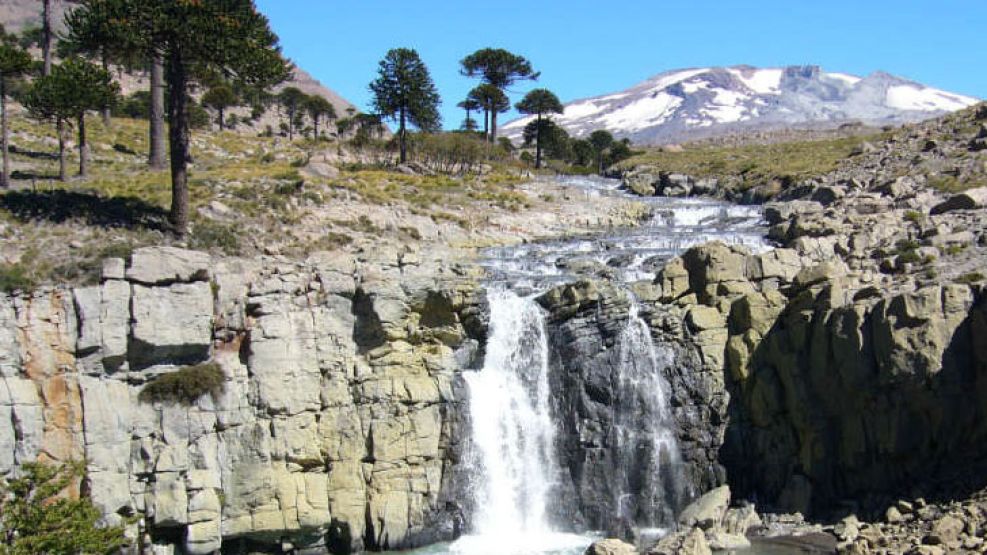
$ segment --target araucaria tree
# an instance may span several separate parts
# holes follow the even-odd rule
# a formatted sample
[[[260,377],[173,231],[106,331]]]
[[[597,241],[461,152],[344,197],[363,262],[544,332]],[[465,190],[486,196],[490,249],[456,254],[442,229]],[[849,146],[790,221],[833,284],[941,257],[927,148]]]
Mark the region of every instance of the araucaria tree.
[[[474,131],[477,127],[476,123],[471,118],[471,113],[482,108],[481,104],[475,98],[467,97],[466,99],[458,103],[457,107],[464,109],[466,116],[463,124],[462,129],[466,131]]]
[[[534,71],[530,62],[525,58],[503,49],[485,48],[472,53],[461,61],[461,74],[470,77],[479,77],[486,83],[495,87],[503,93],[506,89],[518,81],[525,80],[536,80],[540,74]],[[490,142],[496,142],[497,124],[497,111],[490,111]]]
[[[305,108],[313,123],[314,138],[319,139],[319,124],[323,117],[329,120],[335,120],[337,116],[334,106],[323,96],[316,94],[308,96],[305,100]]]
[[[100,110],[114,103],[119,93],[119,88],[107,71],[79,58],[71,58],[53,67],[51,73],[36,80],[27,96],[25,103],[32,115],[40,119],[50,120],[57,123],[73,121],[77,124],[79,157],[79,176],[85,178],[88,173],[88,148],[86,130],[86,112]],[[60,178],[64,180],[66,176],[65,138],[59,133],[60,163]]]
[[[9,152],[9,135],[8,118],[6,101],[11,80],[21,76],[31,68],[32,64],[31,56],[17,45],[15,37],[7,35],[0,26],[0,150],[2,150],[2,170],[0,170],[0,188],[7,188],[9,184],[10,167]]]
[[[551,113],[560,114],[564,113],[564,108],[556,95],[547,89],[539,88],[528,92],[522,100],[515,105],[516,109],[521,113],[535,115],[535,140],[536,148],[535,167],[540,169],[542,156],[542,138],[544,122],[551,121],[544,118]]]
[[[490,126],[491,114],[503,113],[509,110],[510,104],[507,96],[498,88],[490,84],[484,83],[471,90],[468,95],[468,99],[473,99],[481,106],[484,111],[484,135],[490,141]]]
[[[288,115],[288,128],[289,140],[293,140],[297,119],[303,110],[307,95],[302,91],[295,87],[286,87],[278,94],[278,100]]]
[[[391,49],[379,64],[379,74],[377,79],[371,83],[369,87],[374,96],[372,103],[375,113],[398,122],[398,136],[400,147],[400,160],[403,164],[407,158],[407,125],[412,125],[423,131],[430,132],[440,129],[440,120],[438,109],[440,98],[427,68],[415,50],[404,48]]]
[[[225,112],[229,107],[236,106],[239,100],[231,87],[225,83],[221,83],[209,89],[202,97],[202,104],[216,110],[218,114],[218,123],[220,131],[225,129]]]
[[[151,58],[163,60],[165,80],[168,86],[169,140],[172,191],[171,222],[176,233],[183,237],[187,232],[189,220],[188,165],[190,158],[190,86],[200,77],[207,75],[222,75],[232,82],[262,88],[270,87],[287,79],[291,73],[291,67],[281,55],[277,37],[271,30],[267,19],[257,10],[253,0],[82,0],[79,9],[82,15],[69,21],[70,28],[88,17],[107,18],[124,26],[126,40],[136,45]]]

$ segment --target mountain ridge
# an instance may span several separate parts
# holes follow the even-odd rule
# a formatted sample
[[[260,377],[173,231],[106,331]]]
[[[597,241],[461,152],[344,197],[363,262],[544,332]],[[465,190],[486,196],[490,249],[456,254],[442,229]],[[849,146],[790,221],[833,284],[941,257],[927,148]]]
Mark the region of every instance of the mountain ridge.
[[[660,73],[624,90],[576,100],[565,104],[566,112],[553,119],[578,138],[598,129],[604,129],[639,144],[658,144],[710,138],[738,132],[801,128],[830,128],[851,122],[873,125],[894,125],[919,121],[961,109],[979,101],[974,98],[937,89],[881,71],[861,77],[847,73],[825,71],[818,65],[759,68],[747,65],[724,67],[688,68]],[[504,136],[518,140],[530,116],[506,123],[502,128]]]

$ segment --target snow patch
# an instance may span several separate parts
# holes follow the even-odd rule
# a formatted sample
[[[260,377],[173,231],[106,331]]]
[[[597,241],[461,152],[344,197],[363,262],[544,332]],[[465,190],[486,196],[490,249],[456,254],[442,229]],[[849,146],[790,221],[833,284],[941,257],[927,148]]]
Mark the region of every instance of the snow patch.
[[[743,103],[750,98],[748,94],[729,90],[717,88],[713,90],[715,94],[712,104],[701,109],[700,112],[716,121],[720,123],[729,123],[749,119],[749,116],[745,117],[745,113],[748,112],[747,107]]]
[[[585,102],[579,102],[565,106],[564,112],[558,119],[567,121],[577,119],[584,118],[600,112],[605,109],[605,106],[599,105],[592,101],[587,101]]]
[[[902,110],[929,111],[954,111],[962,109],[976,103],[976,99],[959,95],[956,95],[935,89],[910,85],[889,86],[886,98],[887,105],[892,108]]]
[[[737,69],[729,69],[728,71],[740,80],[746,87],[759,94],[781,94],[780,86],[784,70],[780,69],[761,69],[749,71],[744,71]]]
[[[643,98],[621,107],[610,113],[603,116],[599,121],[603,123],[605,128],[634,131],[647,128],[664,122],[682,102],[682,98],[662,92]]]
[[[656,91],[662,91],[668,87],[709,71],[708,67],[699,69],[685,70],[662,76],[660,76],[649,82],[649,88]]]
[[[862,80],[861,78],[848,74],[840,73],[824,73],[823,77],[834,80],[840,81],[850,86],[854,86]]]

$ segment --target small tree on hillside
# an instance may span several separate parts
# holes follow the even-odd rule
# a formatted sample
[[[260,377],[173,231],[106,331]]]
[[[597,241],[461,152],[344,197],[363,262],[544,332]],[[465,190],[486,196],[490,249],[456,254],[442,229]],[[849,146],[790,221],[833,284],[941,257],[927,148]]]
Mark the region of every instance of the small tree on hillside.
[[[490,130],[490,122],[494,119],[493,114],[508,112],[510,106],[509,99],[500,89],[492,85],[484,83],[478,86],[470,91],[468,98],[476,101],[484,109],[484,135],[491,142],[495,142],[491,139]]]
[[[8,89],[12,80],[25,74],[32,67],[32,60],[30,55],[18,46],[14,37],[6,34],[0,26],[0,150],[2,150],[2,170],[0,170],[0,189],[9,187],[10,164],[9,153],[9,132],[7,106],[6,102],[8,94]]]
[[[295,130],[297,126],[299,116],[302,114],[307,96],[303,91],[295,87],[286,87],[278,94],[278,99],[288,116],[288,130],[289,140],[293,140]]]
[[[533,114],[537,117],[534,121],[535,129],[534,139],[536,147],[535,165],[536,169],[541,167],[542,144],[542,133],[545,121],[550,121],[543,118],[551,113],[559,114],[563,113],[564,108],[556,95],[547,89],[533,89],[515,106],[520,113],[527,114]]]
[[[232,81],[266,89],[287,79],[291,73],[290,65],[281,56],[277,36],[271,31],[267,19],[257,11],[253,0],[194,0],[150,2],[146,0],[81,0],[76,12],[81,14],[69,21],[70,28],[89,17],[108,18],[125,26],[126,41],[135,44],[152,59],[162,61],[169,94],[169,111],[172,196],[171,219],[175,232],[182,236],[187,233],[189,216],[188,179],[188,163],[190,159],[190,123],[189,118],[190,88],[197,78],[206,75],[225,75]]]
[[[72,499],[63,493],[83,473],[81,465],[68,465],[59,467],[37,463],[29,463],[22,466],[18,478],[0,484],[0,553],[22,554],[37,553],[115,553],[128,544],[122,527],[104,527],[99,525],[100,511],[87,499]]]
[[[224,83],[221,83],[209,89],[202,98],[202,105],[215,109],[218,113],[218,122],[220,130],[224,130],[226,125],[225,112],[228,108],[238,105],[239,101],[238,97],[230,86]]]
[[[440,119],[438,109],[440,98],[427,68],[415,50],[405,48],[391,49],[379,64],[379,76],[369,87],[374,96],[373,105],[376,112],[382,116],[397,121],[401,164],[407,160],[407,144],[406,135],[408,123],[426,132],[440,129]]]
[[[462,128],[466,131],[474,131],[477,127],[476,123],[471,118],[471,113],[482,108],[482,107],[478,100],[468,97],[466,99],[458,103],[456,106],[465,110],[466,116]]]
[[[503,49],[486,48],[478,50],[461,60],[461,74],[470,77],[479,77],[486,83],[495,87],[503,93],[509,87],[518,81],[525,80],[535,80],[539,77],[539,73],[534,71],[530,62],[525,58]],[[490,142],[496,142],[497,130],[497,111],[490,111]]]
[[[591,133],[588,140],[595,150],[597,159],[597,169],[599,174],[603,174],[604,168],[604,162],[607,151],[614,143],[614,139],[612,134],[605,130],[598,130]]]
[[[119,88],[107,71],[79,58],[71,58],[59,65],[53,67],[51,74],[36,80],[25,102],[30,112],[38,118],[61,122],[73,121],[77,124],[79,157],[80,155],[79,176],[85,178],[88,174],[88,149],[86,129],[86,112],[100,110],[105,106],[113,104],[118,96]],[[66,179],[66,164],[65,143],[63,134],[59,132],[60,170],[60,179]]]
[[[322,118],[329,120],[335,120],[337,116],[334,105],[321,95],[316,94],[306,97],[304,104],[305,110],[312,120],[315,139],[319,137],[319,125]]]

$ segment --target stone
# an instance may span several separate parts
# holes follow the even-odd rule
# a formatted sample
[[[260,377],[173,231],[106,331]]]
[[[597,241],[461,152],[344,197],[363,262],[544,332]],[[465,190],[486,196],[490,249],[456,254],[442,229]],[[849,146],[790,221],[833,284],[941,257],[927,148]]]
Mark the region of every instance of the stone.
[[[732,551],[749,549],[752,543],[744,536],[735,534],[731,534],[718,530],[706,531],[706,538],[709,548],[714,551]]]
[[[951,515],[945,515],[934,522],[928,539],[930,544],[952,546],[960,537],[964,530],[965,526],[964,522],[958,517]]]
[[[107,258],[102,261],[102,280],[119,279],[125,279],[126,267],[124,259],[120,258]]]
[[[194,364],[207,359],[212,341],[213,295],[209,283],[204,282],[176,283],[167,287],[149,287],[133,285],[132,314],[133,318],[132,341],[138,347],[129,349],[132,365],[138,369],[164,362],[175,364]]]
[[[657,187],[657,193],[660,196],[675,197],[684,197],[692,194],[694,179],[690,176],[677,173],[662,173],[660,177],[660,181]]]
[[[302,173],[314,177],[330,179],[336,179],[339,175],[339,171],[336,167],[324,162],[311,161],[302,169]]]
[[[699,528],[694,528],[686,536],[683,541],[679,553],[682,555],[711,555],[712,552],[704,534]]]
[[[698,499],[689,505],[680,513],[678,521],[681,526],[689,528],[694,527],[709,530],[720,526],[729,507],[731,494],[729,486],[721,486],[704,494]]]
[[[846,274],[847,270],[844,264],[840,262],[827,261],[813,266],[802,269],[795,277],[795,285],[801,288],[805,288],[819,283],[829,281]]]
[[[146,285],[165,285],[173,283],[185,283],[208,280],[212,264],[211,257],[206,253],[171,247],[144,247],[134,251],[131,258],[131,263],[126,273],[127,280]]]
[[[952,196],[945,201],[933,207],[930,213],[933,215],[937,215],[959,210],[969,210],[987,207],[987,187],[980,187],[967,190],[961,193]]]
[[[583,555],[637,555],[638,551],[634,546],[617,539],[603,539],[595,542],[588,547]]]

